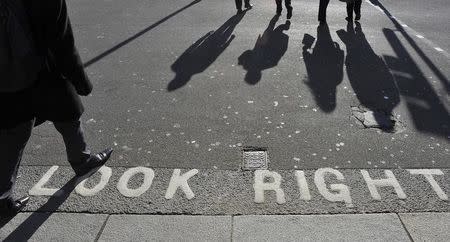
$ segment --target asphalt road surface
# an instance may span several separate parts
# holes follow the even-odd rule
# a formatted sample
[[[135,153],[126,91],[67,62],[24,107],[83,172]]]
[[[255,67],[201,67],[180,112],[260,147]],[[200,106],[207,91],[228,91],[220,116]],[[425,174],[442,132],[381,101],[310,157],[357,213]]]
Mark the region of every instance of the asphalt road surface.
[[[95,89],[92,95],[83,99],[87,110],[82,119],[91,150],[97,151],[109,146],[116,150],[108,165],[113,170],[105,189],[98,195],[80,192],[89,198],[74,193],[63,206],[64,198],[49,204],[45,198],[36,197],[28,209],[103,212],[219,214],[254,213],[296,213],[422,211],[450,211],[448,201],[450,174],[449,58],[449,3],[445,0],[422,1],[416,0],[373,0],[363,1],[361,22],[347,24],[345,4],[335,0],[330,2],[327,15],[328,25],[319,26],[317,19],[319,0],[293,0],[294,14],[290,21],[286,20],[285,11],[276,18],[274,1],[252,1],[254,8],[236,16],[234,1],[212,0],[126,0],[69,0],[68,6],[79,50]],[[22,163],[22,172],[17,193],[25,192],[36,184],[53,165],[61,166],[46,186],[62,187],[71,177],[62,139],[49,122],[35,129]],[[243,170],[243,150],[258,150],[267,153],[266,169],[277,172],[286,182],[285,204],[278,195],[271,197],[274,204],[253,206],[256,172]],[[155,170],[153,191],[129,202],[126,190],[118,190],[119,178],[128,168],[145,167]],[[353,202],[346,196],[334,198],[343,203],[335,206],[323,191],[321,167],[342,171],[353,194]],[[171,174],[175,169],[198,171],[193,177],[203,177],[205,181],[194,178],[191,187],[195,197],[186,190],[174,201],[168,200]],[[366,170],[391,180],[380,185],[398,187],[385,169],[393,170],[407,197],[397,190],[387,188],[381,203],[373,203],[373,199],[379,201],[373,190],[368,190]],[[297,192],[303,179],[295,171],[305,171],[312,194],[312,202],[305,205],[299,201],[307,198]],[[441,190],[423,177],[404,169],[431,169]],[[144,175],[133,179],[135,189],[147,178],[151,185],[151,172],[141,169]],[[271,173],[266,175],[276,182],[279,177]]]

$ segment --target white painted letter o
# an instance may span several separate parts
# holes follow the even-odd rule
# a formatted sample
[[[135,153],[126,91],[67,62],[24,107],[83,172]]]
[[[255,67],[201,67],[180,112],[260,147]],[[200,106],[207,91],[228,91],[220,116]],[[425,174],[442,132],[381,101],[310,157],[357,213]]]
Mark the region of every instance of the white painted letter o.
[[[86,182],[89,177],[88,178],[82,177],[83,180],[76,186],[75,190],[79,195],[87,197],[89,196],[93,196],[95,195],[103,189],[105,188],[109,181],[111,176],[112,176],[112,169],[109,167],[103,166],[97,171],[101,173],[101,179],[99,183],[94,187],[92,188],[86,188],[85,185]]]
[[[122,195],[126,197],[138,197],[144,193],[151,187],[155,174],[153,170],[149,168],[145,167],[134,167],[136,168],[131,168],[124,172],[124,173],[119,180],[118,185],[117,183],[117,188]],[[138,173],[142,173],[144,176],[144,180],[142,184],[139,188],[133,189],[128,188],[128,183],[131,178],[135,175],[140,174]]]

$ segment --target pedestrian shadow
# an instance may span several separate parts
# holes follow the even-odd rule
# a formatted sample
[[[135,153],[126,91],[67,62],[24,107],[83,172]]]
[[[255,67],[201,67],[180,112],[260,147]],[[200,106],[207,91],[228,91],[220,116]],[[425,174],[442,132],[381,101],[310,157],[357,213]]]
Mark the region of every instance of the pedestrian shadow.
[[[172,64],[171,68],[176,74],[175,78],[168,84],[167,91],[173,91],[180,88],[188,83],[195,74],[201,73],[207,69],[224,51],[231,43],[235,37],[233,33],[235,28],[243,18],[247,10],[243,12],[235,15],[230,18],[221,26],[217,30],[209,32],[194,43]]]
[[[270,21],[268,26],[262,35],[259,35],[257,40],[252,50],[246,50],[238,59],[238,64],[242,66],[247,72],[245,76],[245,80],[248,84],[255,85],[261,80],[263,70],[275,67],[288,49],[289,36],[283,32],[289,30],[291,24],[289,20],[275,28],[276,23],[280,17],[276,14]]]
[[[383,130],[390,131],[394,128],[392,125],[386,124],[392,115],[393,109],[400,103],[399,92],[394,82],[394,79],[382,58],[376,54],[368,42],[359,22],[355,22],[355,27],[351,21],[347,26],[347,30],[338,30],[337,33],[346,46],[347,54],[345,61],[346,69],[349,80],[359,102],[362,106],[379,115],[375,115],[376,120]]]
[[[305,34],[302,42],[303,46],[302,56],[305,64],[308,76],[305,82],[311,90],[317,104],[321,110],[328,113],[333,111],[336,107],[336,87],[342,82],[343,78],[344,51],[340,48],[339,44],[333,41],[327,24],[322,24],[317,27],[317,39],[308,34]],[[315,42],[314,48],[311,47]]]
[[[446,90],[448,94],[450,91],[450,83],[448,79],[421,49],[414,40],[407,32],[404,28],[394,16],[390,13],[388,9],[385,8],[383,4],[382,4],[377,0],[369,0],[373,5],[379,7],[392,22],[395,26],[396,28],[403,36],[408,42],[411,46],[422,59],[425,63],[437,77],[444,86]]]
[[[411,56],[401,42],[393,30],[384,28],[383,33],[397,56],[384,56],[387,64],[394,74],[395,80],[401,94],[404,98],[416,129],[423,132],[431,133],[445,137],[450,136],[450,117],[447,110],[437,95],[435,91]]]
[[[35,212],[34,212],[12,232],[3,240],[5,241],[28,241],[36,232],[47,220],[52,214],[52,212],[56,211],[68,198],[72,192],[75,188],[83,179],[75,177],[70,180],[60,189],[57,192],[54,196],[50,197],[48,201],[43,205]],[[3,228],[12,218],[0,221],[0,228]]]

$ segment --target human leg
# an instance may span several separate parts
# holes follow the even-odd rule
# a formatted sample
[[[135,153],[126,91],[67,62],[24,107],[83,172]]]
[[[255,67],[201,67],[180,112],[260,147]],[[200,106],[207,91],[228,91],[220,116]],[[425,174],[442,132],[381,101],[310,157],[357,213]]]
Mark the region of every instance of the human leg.
[[[318,19],[319,21],[324,22],[326,21],[326,13],[327,7],[329,3],[329,0],[320,0],[319,6],[319,10]]]
[[[14,200],[12,197],[12,193],[16,180],[20,162],[22,158],[23,152],[30,137],[32,129],[34,125],[34,119],[22,123],[15,127],[10,129],[0,129],[0,154],[2,158],[0,173],[0,217],[13,215],[19,212],[27,203],[30,197],[24,197],[18,200]]]
[[[63,122],[54,122],[54,125],[58,132],[62,135],[65,145],[68,160],[72,167],[72,168],[76,169],[86,162],[91,156],[91,152],[89,150],[85,141],[84,134],[81,124],[80,119],[75,121]]]
[[[112,151],[110,148],[96,154],[93,154],[88,150],[80,120],[64,122],[54,122],[54,126],[63,137],[64,143],[65,143],[68,160],[71,165],[77,176],[82,176],[88,173],[92,170],[96,168],[100,167],[110,158]]]
[[[354,5],[354,10],[356,17],[355,15],[355,20],[360,20],[361,16],[361,10],[362,0],[355,0],[354,2],[355,6]]]
[[[22,158],[23,152],[28,141],[31,135],[31,133],[34,123],[34,119],[29,121],[22,123],[15,127],[10,129],[6,129],[0,130],[0,153],[2,162],[0,163],[1,167],[0,172],[0,199],[5,199],[11,196],[13,187],[15,183],[20,162]]]
[[[275,0],[276,4],[276,12],[277,14],[281,14],[282,10],[282,0]]]
[[[292,8],[291,4],[291,0],[285,0],[285,6],[287,9]]]
[[[249,9],[253,7],[252,6],[250,3],[250,0],[245,0],[245,8]]]
[[[238,10],[242,10],[242,0],[235,0],[236,8]]]
[[[353,13],[355,5],[355,2],[353,1],[349,2],[346,5],[347,16],[346,19],[348,21],[353,21]]]
[[[291,5],[291,0],[285,0],[285,4],[287,11],[287,19],[290,19],[292,16],[293,7]]]

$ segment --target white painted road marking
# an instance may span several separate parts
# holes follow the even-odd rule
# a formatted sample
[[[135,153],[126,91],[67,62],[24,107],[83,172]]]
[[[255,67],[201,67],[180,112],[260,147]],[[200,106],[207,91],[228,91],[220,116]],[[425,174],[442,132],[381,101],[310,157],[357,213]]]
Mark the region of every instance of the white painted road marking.
[[[178,188],[181,187],[181,189],[189,200],[194,198],[196,196],[190,188],[187,182],[190,178],[197,174],[199,171],[196,169],[191,170],[182,175],[179,174],[181,174],[181,170],[179,169],[175,169],[171,178],[165,197],[167,199],[172,199]]]
[[[149,168],[145,167],[137,167],[126,170],[119,180],[117,187],[120,193],[126,197],[138,197],[142,195],[144,193],[151,187],[155,174],[153,170]],[[144,180],[140,187],[135,189],[130,189],[128,186],[129,181],[131,178],[140,173],[144,175]]]
[[[394,175],[392,171],[388,170],[385,170],[385,174],[387,177],[386,179],[382,179],[376,180],[371,178],[367,170],[362,170],[361,172],[367,184],[372,197],[376,200],[381,200],[381,197],[377,189],[377,187],[383,187],[392,186],[400,199],[406,199],[406,195]]]
[[[325,180],[325,176],[328,174],[332,174],[340,181],[344,181],[345,179],[342,173],[337,170],[330,168],[322,168],[315,171],[314,181],[320,193],[323,197],[329,201],[334,202],[345,202],[347,207],[353,207],[352,200],[348,186],[341,184],[330,184],[330,190],[328,190]]]
[[[436,169],[409,169],[408,171],[413,175],[423,175],[429,183],[440,199],[443,200],[447,201],[448,197],[436,181],[432,175],[436,175],[441,176],[445,174],[440,170]]]
[[[320,168],[313,173],[309,172],[313,177],[314,183],[320,195],[326,200],[333,203],[344,203],[346,207],[351,208],[355,207],[354,206],[349,186],[344,183],[352,183],[345,178],[342,172],[332,168]],[[153,169],[145,167],[137,167],[125,169],[116,186],[119,193],[125,197],[139,197],[149,190],[156,175]],[[284,184],[282,175],[278,172],[266,170],[256,170],[253,174],[253,181],[254,203],[266,203],[265,194],[266,190],[275,192],[277,204],[282,205],[286,203],[286,193],[283,189]],[[380,173],[370,170],[371,176],[368,170],[361,170],[352,174],[362,174],[360,186],[365,182],[365,185],[368,189],[372,199],[378,201],[384,200],[377,188],[384,187],[393,187],[398,198],[402,200],[407,199],[406,195],[395,175],[391,170],[384,170],[383,178],[374,179],[374,175]],[[190,170],[182,174],[180,169],[174,169],[164,197],[166,199],[173,199],[175,194],[179,188],[185,195],[188,200],[194,199],[195,195],[187,181],[198,174],[200,170],[194,169]],[[431,189],[426,192],[426,183],[422,190],[426,194],[430,194],[431,191],[438,195],[434,198],[443,201],[448,201],[448,196],[435,178],[438,176],[445,176],[444,172],[439,169],[411,169],[402,171],[408,171],[410,177],[420,175],[424,177],[423,182],[427,182]],[[101,175],[101,180],[92,188],[86,188],[87,179],[80,178],[76,187],[76,193],[84,197],[89,197],[97,195],[105,188],[110,181],[113,171],[110,167],[103,167],[98,171]],[[35,196],[59,196],[58,188],[49,188],[48,185],[52,177],[58,170],[58,166],[52,166],[30,190],[29,194]],[[299,170],[293,170],[294,184],[300,193],[299,199],[305,201],[309,201],[313,200],[306,176],[305,171]],[[131,189],[127,186],[131,178],[140,173],[144,175],[144,179],[138,188]],[[198,176],[196,182],[196,189],[201,189],[198,182],[203,183]],[[227,171],[214,170],[209,172],[220,174]],[[242,191],[248,192],[250,190],[243,187]],[[414,199],[415,194],[410,194],[410,199]],[[431,195],[427,195],[428,199],[433,199]],[[391,194],[385,199],[392,199]],[[332,180],[337,180],[342,183],[336,183]],[[283,171],[284,174],[290,171]],[[246,186],[250,184],[242,184]],[[357,190],[361,190],[359,186]],[[361,192],[357,193],[361,196]],[[179,199],[183,199],[182,195]]]
[[[48,188],[44,187],[47,182],[48,184],[48,182],[55,172],[58,170],[59,166],[52,166],[34,186],[30,189],[29,194],[33,196],[49,196],[60,195],[56,193],[58,193],[58,189]]]
[[[87,188],[85,184],[89,178],[87,174],[86,176],[80,178],[80,183],[76,186],[75,190],[78,194],[86,197],[95,195],[106,187],[112,175],[112,169],[109,167],[103,166],[97,171],[101,173],[101,177],[100,181],[97,185],[92,188]]]
[[[300,198],[307,201],[311,200],[311,197],[307,181],[305,175],[304,171],[296,171],[295,174],[296,174],[297,182],[299,189],[301,197]]]
[[[254,185],[253,185],[255,193],[255,200],[254,198],[255,203],[265,203],[264,191],[275,191],[276,195],[276,199],[278,204],[282,204],[286,203],[285,195],[284,191],[280,188],[282,179],[281,175],[276,172],[265,170],[256,170],[255,172]],[[265,182],[265,178],[272,178],[274,182]]]

